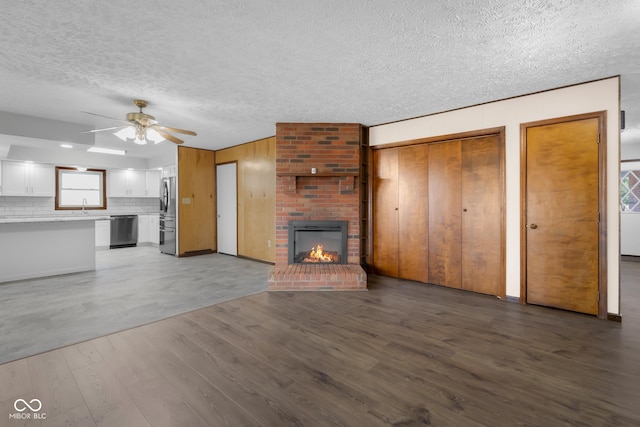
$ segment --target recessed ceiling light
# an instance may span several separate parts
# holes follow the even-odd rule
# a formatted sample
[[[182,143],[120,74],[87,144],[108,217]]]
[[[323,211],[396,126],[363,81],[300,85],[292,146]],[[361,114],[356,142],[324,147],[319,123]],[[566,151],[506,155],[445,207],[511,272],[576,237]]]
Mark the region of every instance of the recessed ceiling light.
[[[127,151],[123,150],[112,149],[96,147],[91,147],[86,151],[91,152],[118,155],[125,155]]]
[[[69,144],[61,144],[60,147],[65,148],[73,148],[73,145]]]

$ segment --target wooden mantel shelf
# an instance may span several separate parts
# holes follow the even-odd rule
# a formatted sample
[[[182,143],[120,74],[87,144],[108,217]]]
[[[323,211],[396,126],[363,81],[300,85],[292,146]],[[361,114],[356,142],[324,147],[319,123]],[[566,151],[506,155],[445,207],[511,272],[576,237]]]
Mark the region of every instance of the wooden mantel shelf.
[[[297,193],[298,189],[298,178],[305,177],[349,177],[353,179],[347,181],[350,181],[350,184],[353,188],[355,186],[357,177],[359,176],[359,172],[322,172],[313,174],[309,172],[285,172],[275,174],[280,177],[285,177],[289,176],[295,178],[293,184],[293,191]]]
[[[355,177],[360,175],[356,172],[328,172],[324,173],[322,172],[313,174],[309,172],[286,172],[284,173],[277,173],[276,176],[285,176],[308,177],[316,176],[321,177],[338,177],[351,176]]]

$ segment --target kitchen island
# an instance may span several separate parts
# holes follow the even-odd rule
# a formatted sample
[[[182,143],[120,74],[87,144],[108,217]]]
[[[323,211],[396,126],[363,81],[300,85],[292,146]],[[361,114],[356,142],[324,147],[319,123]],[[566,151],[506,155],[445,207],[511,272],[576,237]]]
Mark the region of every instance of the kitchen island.
[[[109,219],[109,216],[56,216],[25,218],[13,217],[0,218],[0,283],[10,281],[95,270],[95,221]]]

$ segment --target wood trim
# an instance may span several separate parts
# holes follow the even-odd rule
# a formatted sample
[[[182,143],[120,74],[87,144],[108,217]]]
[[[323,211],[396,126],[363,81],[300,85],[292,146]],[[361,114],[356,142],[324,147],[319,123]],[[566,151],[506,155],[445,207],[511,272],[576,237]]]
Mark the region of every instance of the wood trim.
[[[271,265],[275,265],[275,262],[269,261],[264,260],[246,256],[238,254],[236,257],[242,259],[244,259],[257,262],[264,264]]]
[[[367,270],[366,268],[367,273],[373,273],[373,243],[374,239],[373,224],[373,187],[374,175],[373,154],[372,147],[368,146],[366,148],[367,161],[368,175],[367,191],[368,193],[368,231],[367,252],[366,256]]]
[[[618,323],[622,322],[622,316],[618,314],[610,313],[608,313],[607,316],[607,320],[611,321],[620,322]]]
[[[500,276],[502,281],[501,286],[502,292],[500,296],[503,299],[507,300],[506,287],[506,205],[506,154],[506,134],[505,127],[500,127],[498,133],[499,143],[500,171],[501,209],[500,227],[501,254],[501,269]]]
[[[373,146],[371,148],[374,150],[399,147],[422,144],[444,143],[455,140],[473,139],[479,137],[504,133],[504,126],[502,127],[497,127],[451,134],[442,135],[430,137],[407,140]]]
[[[184,257],[197,256],[206,254],[210,254],[217,253],[217,250],[210,249],[207,249],[203,250],[189,251],[182,253],[178,254],[178,257]]]
[[[521,122],[520,127],[520,295],[519,300],[522,305],[526,304],[526,274],[527,270],[526,253],[527,243],[526,220],[527,202],[526,193],[527,187],[526,183],[527,169],[527,151],[526,138],[527,124]]]
[[[265,137],[250,141],[227,147],[216,150],[213,150],[217,152],[236,148],[246,145],[261,142],[268,139],[277,137],[275,136],[277,135],[273,135],[271,136]]]
[[[526,304],[526,294],[527,290],[526,281],[527,264],[526,259],[527,250],[526,229],[526,214],[527,206],[526,193],[527,187],[526,179],[527,173],[526,142],[526,135],[528,127],[534,127],[595,118],[598,119],[599,133],[600,140],[598,149],[599,153],[598,158],[599,177],[598,190],[598,206],[600,215],[599,230],[599,250],[598,259],[599,269],[598,288],[599,292],[598,313],[598,318],[607,319],[608,282],[607,277],[608,266],[607,259],[607,211],[606,207],[607,193],[606,168],[607,152],[607,110],[548,119],[533,122],[521,123],[520,128],[520,156],[521,160],[520,175],[520,199],[521,205],[520,218],[520,230],[521,236],[520,259],[521,270],[520,299],[521,304]]]
[[[59,175],[58,170],[65,170],[78,171],[78,168],[74,167],[59,166],[55,166],[55,187],[54,206],[54,210],[77,210],[83,208],[79,206],[60,207],[59,203]],[[87,168],[86,171],[95,172],[100,172],[102,175],[102,206],[98,207],[84,207],[85,210],[107,210],[107,179],[106,170],[104,169]]]

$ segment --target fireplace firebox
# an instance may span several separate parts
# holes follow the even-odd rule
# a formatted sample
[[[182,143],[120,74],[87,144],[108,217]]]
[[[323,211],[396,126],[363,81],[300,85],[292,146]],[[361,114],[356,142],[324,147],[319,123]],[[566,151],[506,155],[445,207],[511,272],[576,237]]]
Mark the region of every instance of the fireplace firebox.
[[[288,264],[347,264],[347,239],[348,221],[289,221],[288,228]]]

